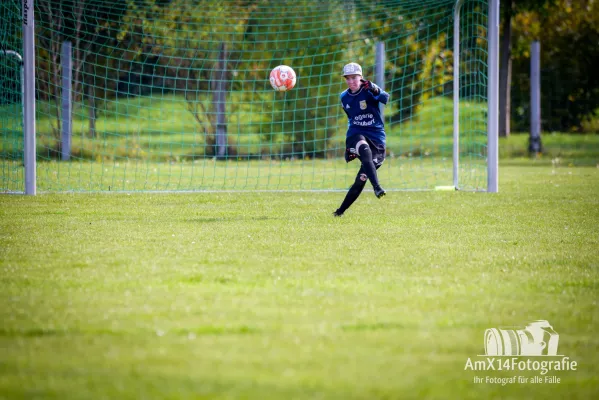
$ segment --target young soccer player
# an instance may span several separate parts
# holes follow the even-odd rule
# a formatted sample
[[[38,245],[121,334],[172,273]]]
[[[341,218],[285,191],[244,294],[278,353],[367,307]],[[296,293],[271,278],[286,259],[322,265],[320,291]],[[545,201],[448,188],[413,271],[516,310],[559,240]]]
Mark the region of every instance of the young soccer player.
[[[379,198],[383,197],[386,193],[379,183],[376,170],[382,165],[385,155],[386,135],[384,129],[384,124],[379,107],[379,103],[387,104],[390,95],[370,81],[363,79],[361,66],[356,63],[349,63],[343,67],[343,75],[349,88],[340,94],[342,108],[348,116],[348,128],[346,138],[346,144],[345,161],[349,162],[357,158],[361,161],[361,166],[355,179],[340,207],[332,214],[337,217],[342,216],[345,212],[361,194],[367,180],[370,180],[374,190],[374,194]]]

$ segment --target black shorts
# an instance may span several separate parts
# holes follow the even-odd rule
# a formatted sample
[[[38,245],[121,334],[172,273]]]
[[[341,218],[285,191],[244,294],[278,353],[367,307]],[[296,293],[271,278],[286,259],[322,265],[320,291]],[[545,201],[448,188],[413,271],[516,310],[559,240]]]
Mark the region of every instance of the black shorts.
[[[386,152],[385,145],[381,143],[375,142],[364,136],[358,134],[346,138],[346,149],[354,149],[359,141],[363,140],[367,142],[371,150],[372,154],[373,162],[377,168],[381,166],[384,161]]]

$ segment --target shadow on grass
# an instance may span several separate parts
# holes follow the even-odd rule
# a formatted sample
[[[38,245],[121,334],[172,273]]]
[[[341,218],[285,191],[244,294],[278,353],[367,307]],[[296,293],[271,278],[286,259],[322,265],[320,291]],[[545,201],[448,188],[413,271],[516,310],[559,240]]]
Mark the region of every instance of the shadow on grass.
[[[127,331],[118,331],[102,329],[99,330],[95,329],[88,330],[68,329],[34,328],[28,329],[0,329],[0,337],[14,338],[17,337],[27,338],[46,337],[61,337],[78,335],[87,336],[91,335],[96,336],[100,335],[119,336],[126,336],[143,333],[154,335],[163,336],[171,332],[177,335],[191,336],[212,335],[236,335],[257,334],[262,332],[259,329],[245,325],[239,326],[225,326],[205,325],[199,327],[162,332],[158,331],[133,332]]]
[[[283,218],[278,218],[265,216],[253,217],[237,216],[232,217],[204,217],[194,218],[187,220],[188,222],[203,223],[226,222],[233,222],[254,221],[279,220]]]
[[[181,335],[189,336],[212,335],[236,335],[257,334],[262,332],[260,330],[249,326],[220,326],[206,325],[195,328],[189,329],[183,329],[172,332]]]
[[[115,331],[102,329],[103,330],[93,330],[85,331],[69,329],[36,328],[31,328],[29,329],[0,329],[0,337],[55,337],[60,336],[83,335],[119,335],[120,333]]]
[[[345,331],[362,331],[379,330],[402,329],[406,328],[404,325],[397,323],[380,322],[382,323],[364,324],[346,325],[341,328]]]
[[[187,277],[179,281],[181,283],[190,285],[205,284],[221,284],[223,285],[236,284],[239,282],[234,277],[226,276],[220,276],[212,278],[207,278],[202,275],[196,275],[189,277]]]

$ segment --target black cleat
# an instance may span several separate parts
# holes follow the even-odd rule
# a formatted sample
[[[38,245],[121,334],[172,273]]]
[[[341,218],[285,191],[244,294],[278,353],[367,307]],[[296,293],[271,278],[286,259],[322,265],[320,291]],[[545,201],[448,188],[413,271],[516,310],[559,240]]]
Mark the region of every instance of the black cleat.
[[[341,212],[338,210],[337,210],[333,212],[333,216],[336,217],[341,217],[343,214],[343,212]]]
[[[380,199],[381,198],[386,195],[386,191],[380,186],[378,186],[374,188],[374,192],[376,197]]]

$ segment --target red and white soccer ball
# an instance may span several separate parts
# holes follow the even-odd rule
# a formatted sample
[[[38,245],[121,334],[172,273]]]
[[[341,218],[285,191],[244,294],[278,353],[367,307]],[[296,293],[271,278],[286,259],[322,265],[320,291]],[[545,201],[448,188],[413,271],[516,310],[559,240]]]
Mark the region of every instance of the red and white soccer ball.
[[[270,83],[274,90],[279,91],[286,91],[290,90],[295,86],[297,77],[295,71],[290,67],[286,65],[279,65],[273,69],[270,73]]]

